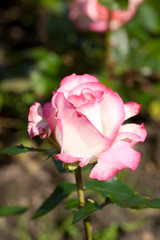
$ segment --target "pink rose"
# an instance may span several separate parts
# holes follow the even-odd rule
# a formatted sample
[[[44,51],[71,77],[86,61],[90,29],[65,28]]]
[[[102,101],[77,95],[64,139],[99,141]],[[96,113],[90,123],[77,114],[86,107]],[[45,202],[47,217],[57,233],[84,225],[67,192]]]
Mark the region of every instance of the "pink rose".
[[[51,132],[50,128],[47,121],[43,116],[41,105],[39,103],[35,102],[35,104],[30,107],[30,111],[28,117],[29,124],[28,125],[28,133],[30,136],[32,138],[38,135],[42,138],[48,138],[50,136]]]
[[[109,12],[108,8],[102,5],[97,1],[99,0],[75,0],[71,2],[70,7],[69,17],[75,24],[79,29],[85,31],[89,29],[90,30],[96,32],[105,32],[108,28],[113,31],[116,30],[123,25],[129,21],[136,13],[138,6],[145,0],[129,0],[128,2],[128,6],[127,10],[113,10],[110,14],[110,21],[109,18]]]
[[[78,162],[80,167],[83,167],[90,163],[94,163],[95,164],[90,174],[90,177],[100,180],[107,180],[115,175],[117,171],[127,168],[134,170],[137,168],[140,160],[140,153],[131,148],[138,142],[143,142],[146,137],[146,130],[143,123],[140,125],[132,123],[122,125],[125,120],[139,113],[141,106],[134,102],[129,102],[125,104],[117,93],[106,87],[102,84],[93,76],[86,74],[81,76],[74,74],[66,77],[61,81],[60,86],[56,92],[53,92],[53,95],[51,103],[46,103],[43,108],[43,118],[46,119],[51,130],[52,136],[62,151],[54,158],[69,164],[76,162]],[[34,125],[33,130],[36,131],[36,126],[39,127],[39,120],[37,125]],[[37,111],[34,117],[36,119]]]

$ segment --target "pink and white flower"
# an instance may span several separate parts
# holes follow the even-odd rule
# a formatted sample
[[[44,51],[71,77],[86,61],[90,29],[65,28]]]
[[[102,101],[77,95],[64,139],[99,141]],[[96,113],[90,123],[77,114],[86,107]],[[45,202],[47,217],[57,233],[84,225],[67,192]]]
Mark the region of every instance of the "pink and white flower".
[[[90,30],[96,32],[105,32],[108,28],[112,31],[116,30],[133,18],[133,17],[136,13],[137,9],[138,8],[140,4],[142,4],[144,0],[128,0],[128,8],[125,10],[114,10],[110,12],[108,8],[102,5],[97,1],[99,0],[73,0],[75,1],[71,1],[69,15],[69,17],[80,30],[85,31],[89,29]],[[109,20],[109,16],[110,14],[110,18]]]
[[[51,133],[51,131],[47,121],[43,116],[41,105],[37,102],[35,102],[35,104],[30,107],[30,111],[28,117],[29,124],[28,125],[28,134],[29,134],[31,138],[33,138],[38,135],[39,136],[43,139],[49,137]]]
[[[32,106],[31,108],[29,120],[29,134],[32,137],[41,133],[41,121],[46,120],[55,142],[59,145],[61,152],[55,156],[55,159],[70,164],[77,162],[81,168],[90,163],[94,163],[95,164],[90,174],[90,177],[100,180],[107,180],[115,175],[117,171],[120,171],[125,168],[136,169],[139,163],[141,154],[133,149],[133,148],[136,143],[144,141],[147,134],[144,124],[139,125],[133,123],[123,124],[125,120],[139,113],[141,107],[142,106],[134,102],[129,102],[124,104],[121,98],[117,93],[106,87],[93,76],[87,74],[81,75],[72,74],[72,75],[66,77],[61,81],[60,86],[53,94],[51,103],[46,103],[43,107],[42,114],[36,110],[38,105],[36,104],[36,108]]]

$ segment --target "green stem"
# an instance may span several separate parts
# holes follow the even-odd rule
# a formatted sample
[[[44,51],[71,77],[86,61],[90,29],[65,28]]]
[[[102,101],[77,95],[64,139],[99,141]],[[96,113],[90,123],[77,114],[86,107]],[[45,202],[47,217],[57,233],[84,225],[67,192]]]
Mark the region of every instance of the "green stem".
[[[75,171],[75,176],[77,188],[77,192],[79,201],[79,207],[83,207],[85,204],[84,189],[83,182],[82,178],[81,169],[79,166]],[[89,216],[87,217],[83,220],[84,222],[85,231],[86,235],[86,240],[92,240],[92,233],[90,221],[90,217]]]

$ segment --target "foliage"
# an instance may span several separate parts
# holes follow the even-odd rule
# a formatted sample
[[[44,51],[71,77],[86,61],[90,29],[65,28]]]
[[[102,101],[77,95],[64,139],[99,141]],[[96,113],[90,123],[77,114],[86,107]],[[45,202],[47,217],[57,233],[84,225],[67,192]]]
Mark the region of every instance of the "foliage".
[[[25,210],[26,212],[28,208],[24,206],[0,206],[0,216],[5,216],[12,215],[21,214],[25,212]]]
[[[89,199],[88,203],[86,203],[84,207],[81,207],[78,211],[78,203],[76,199],[72,199],[67,203],[66,208],[74,211],[76,210],[73,220],[73,224],[85,218],[94,212],[98,210],[102,210],[105,206],[109,204],[114,203],[119,206],[125,208],[133,208],[137,209],[148,208],[155,208],[160,209],[160,198],[153,199],[143,196],[135,192],[128,186],[120,181],[117,177],[113,177],[107,181],[89,180],[85,185],[86,190],[90,190],[95,191],[99,194],[104,198],[104,203],[100,204],[94,199]],[[64,182],[59,184],[53,192],[42,204],[37,211],[33,214],[33,219],[38,218],[44,215],[52,210],[65,199],[74,191],[76,191],[76,185],[68,182]],[[33,151],[37,151],[37,149],[20,146],[13,146],[1,151],[1,153],[17,154]],[[19,213],[26,211],[28,207],[1,207],[1,212],[2,216]],[[46,150],[38,149],[38,151],[46,153]],[[56,167],[59,168],[59,166]]]

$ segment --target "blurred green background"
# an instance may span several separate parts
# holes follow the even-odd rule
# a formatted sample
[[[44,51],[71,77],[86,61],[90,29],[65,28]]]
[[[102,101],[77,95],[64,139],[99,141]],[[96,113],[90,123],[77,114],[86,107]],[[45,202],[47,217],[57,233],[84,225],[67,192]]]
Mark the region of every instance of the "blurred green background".
[[[68,17],[68,1],[62,0],[6,0],[0,2],[0,134],[0,149],[13,145],[22,143],[28,146],[37,146],[46,144],[37,139],[30,141],[27,131],[27,118],[30,106],[36,101],[43,103],[50,100],[53,92],[58,86],[62,78],[73,73],[80,74],[88,73],[97,77],[102,83],[118,92],[124,102],[135,101],[142,104],[141,114],[133,119],[138,123],[144,122],[148,132],[147,142],[139,146],[143,160],[138,169],[133,173],[126,171],[119,176],[142,194],[147,194],[155,197],[160,196],[160,183],[159,179],[160,163],[160,35],[160,5],[157,0],[146,0],[139,8],[134,18],[129,23],[110,34],[109,61],[106,68],[105,59],[106,49],[105,34],[78,31]],[[35,155],[22,157],[0,156],[1,194],[0,205],[17,203],[30,204],[35,208],[49,195],[56,183],[66,179],[73,181],[72,176],[60,175],[51,167],[52,163],[43,163],[37,159],[45,160],[43,156]],[[41,240],[80,239],[80,226],[71,226],[71,218],[67,211],[64,219],[62,206],[62,212],[57,219],[56,213],[40,220],[36,220],[31,224],[30,214],[20,220],[16,217],[0,219],[0,232],[5,240],[20,240],[36,239]],[[110,240],[118,239],[123,240],[156,240],[160,239],[160,233],[157,229],[160,218],[155,211],[151,212],[144,212],[138,216],[131,212],[126,212],[116,208],[107,210],[107,219],[109,210],[110,218],[104,223],[104,214],[101,218],[95,215],[93,219],[94,231],[102,230],[102,226],[109,228],[108,233],[104,230],[100,233],[95,235],[95,240],[101,239]],[[140,224],[145,218],[148,222],[144,224]],[[130,221],[130,225],[125,225],[126,221]],[[48,226],[49,231],[45,232]]]

